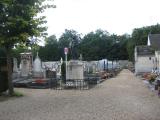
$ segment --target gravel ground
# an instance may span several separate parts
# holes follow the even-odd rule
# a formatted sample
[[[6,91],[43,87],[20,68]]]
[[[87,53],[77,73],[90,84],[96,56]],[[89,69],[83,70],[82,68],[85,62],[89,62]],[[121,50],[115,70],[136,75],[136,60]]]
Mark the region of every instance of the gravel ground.
[[[98,85],[94,88],[89,90],[64,90],[34,89],[15,89],[21,92],[26,96],[20,98],[16,98],[0,102],[0,120],[160,120],[160,100],[157,95],[148,89],[141,80],[137,79],[129,70],[124,70],[115,78],[110,79]]]

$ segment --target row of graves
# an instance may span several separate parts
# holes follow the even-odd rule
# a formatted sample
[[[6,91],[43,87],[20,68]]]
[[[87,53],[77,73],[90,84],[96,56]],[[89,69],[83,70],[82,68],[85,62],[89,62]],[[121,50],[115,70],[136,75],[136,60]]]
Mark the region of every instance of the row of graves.
[[[160,76],[159,72],[153,71],[152,72],[148,72],[144,73],[140,76],[143,81],[148,87],[150,90],[154,92],[160,97]]]
[[[58,86],[59,89],[68,89],[72,88],[81,89],[88,89],[92,88],[96,85],[102,82],[108,78],[115,76],[120,70],[117,66],[118,66],[117,62],[113,62],[105,60],[95,61],[87,61],[75,60],[71,60],[67,62],[66,73],[66,77],[65,81],[61,80],[58,82],[60,83],[56,86],[53,85],[51,88],[54,88],[54,86],[57,90],[57,87]],[[108,65],[107,64],[108,61]],[[107,68],[108,67],[108,70]]]
[[[49,83],[50,79],[60,79],[61,73],[61,69],[62,61],[48,62],[42,62],[37,53],[37,55],[34,61],[33,62],[33,58],[32,53],[21,53],[21,61],[18,69],[17,65],[18,66],[16,58],[14,58],[13,73],[12,78],[13,76],[13,83],[15,87],[21,87],[38,88],[47,88],[49,87]]]
[[[97,61],[91,61],[73,60],[67,61],[65,65],[66,67],[64,68],[66,72],[65,77],[63,77],[62,68],[63,70],[62,64],[65,63],[62,59],[59,61],[54,61],[42,62],[37,53],[35,60],[33,60],[33,57],[31,53],[21,53],[21,61],[18,69],[18,64],[16,58],[14,58],[13,63],[13,83],[15,87],[39,88],[43,88],[62,89],[68,89],[72,88],[81,89],[89,89],[107,79],[116,75],[120,69],[119,70],[119,65],[118,61],[109,61],[106,59],[101,60]]]
[[[156,92],[160,98],[160,34],[149,34],[148,36],[148,40],[147,45],[136,46],[135,49],[135,75],[136,75],[141,78],[144,82],[151,90]]]

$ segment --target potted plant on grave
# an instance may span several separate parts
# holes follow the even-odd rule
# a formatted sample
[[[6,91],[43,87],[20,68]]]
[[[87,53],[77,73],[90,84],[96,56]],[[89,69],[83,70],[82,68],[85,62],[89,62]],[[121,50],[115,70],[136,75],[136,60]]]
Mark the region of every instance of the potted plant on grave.
[[[151,75],[147,75],[149,76],[147,77],[149,81],[150,85],[151,84],[155,81],[156,77],[156,75],[154,74],[149,74]]]

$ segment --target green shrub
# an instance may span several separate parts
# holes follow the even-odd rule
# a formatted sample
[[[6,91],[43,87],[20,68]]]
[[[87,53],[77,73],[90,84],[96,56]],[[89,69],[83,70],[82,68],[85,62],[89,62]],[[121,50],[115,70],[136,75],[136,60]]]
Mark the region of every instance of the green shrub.
[[[8,88],[8,79],[7,72],[0,72],[0,93],[6,91]]]
[[[17,91],[14,91],[13,96],[18,97],[20,97],[25,96],[23,94]]]
[[[62,76],[61,74],[63,82],[65,82],[66,76],[66,64],[63,62],[61,66],[61,72]]]
[[[6,91],[8,88],[8,78],[7,71],[2,71],[1,68],[2,70],[2,66],[3,68],[7,66],[7,62],[5,50],[2,48],[0,48],[0,93]]]

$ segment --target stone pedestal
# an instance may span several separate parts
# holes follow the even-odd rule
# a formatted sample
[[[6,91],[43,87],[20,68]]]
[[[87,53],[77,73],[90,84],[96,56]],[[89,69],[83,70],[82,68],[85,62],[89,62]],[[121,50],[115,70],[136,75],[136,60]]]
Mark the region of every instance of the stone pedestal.
[[[84,80],[84,75],[83,74],[84,70],[83,69],[83,62],[78,60],[72,60],[68,62],[67,66],[66,79],[69,80]]]
[[[44,78],[44,76],[43,72],[33,72],[33,78]]]

